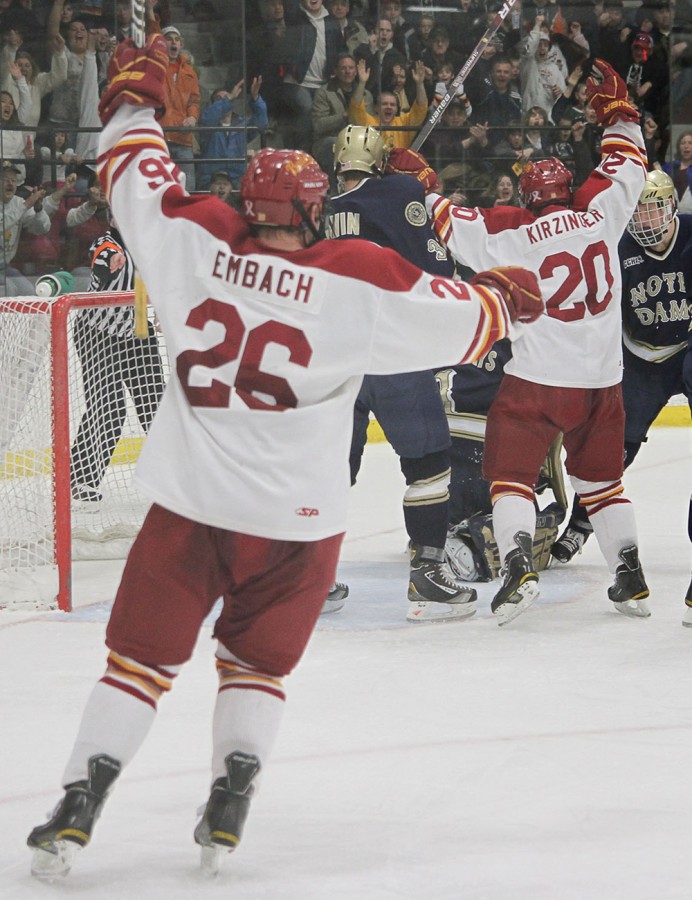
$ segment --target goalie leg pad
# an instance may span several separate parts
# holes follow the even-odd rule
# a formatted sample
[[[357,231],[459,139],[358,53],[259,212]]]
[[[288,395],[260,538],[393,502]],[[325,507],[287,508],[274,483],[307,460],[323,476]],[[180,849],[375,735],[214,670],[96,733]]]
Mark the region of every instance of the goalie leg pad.
[[[499,552],[492,528],[492,514],[477,514],[466,520],[471,539],[481,559],[480,570],[484,577],[477,579],[483,581],[489,581],[498,576],[501,566]]]
[[[543,487],[549,487],[552,491],[558,505],[565,511],[568,507],[568,499],[565,486],[564,473],[561,456],[563,437],[561,432],[551,445],[541,468],[536,493],[542,493]]]
[[[536,526],[533,542],[533,557],[536,571],[547,569],[551,561],[550,549],[557,539],[559,527],[566,517],[566,510],[558,500],[537,513]]]
[[[488,581],[498,577],[501,567],[501,562],[492,527],[492,515],[475,515],[462,524],[461,537],[467,532],[474,549],[474,559],[477,563],[478,574],[475,580]],[[565,517],[565,510],[556,502],[537,513],[532,552],[534,564],[537,571],[542,571],[548,567],[551,559],[550,548],[557,538],[558,530]],[[451,558],[454,554],[455,547],[453,543],[446,552],[447,560],[456,575],[455,564]],[[454,539],[459,540],[460,536],[457,532]]]

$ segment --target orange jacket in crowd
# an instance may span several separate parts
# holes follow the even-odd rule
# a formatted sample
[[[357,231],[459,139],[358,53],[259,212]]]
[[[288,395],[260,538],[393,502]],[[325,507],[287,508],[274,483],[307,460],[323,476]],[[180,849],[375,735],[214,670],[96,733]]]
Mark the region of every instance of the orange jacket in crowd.
[[[166,76],[166,112],[160,120],[161,126],[165,129],[171,126],[181,125],[184,119],[190,116],[194,117],[196,123],[200,115],[200,89],[197,75],[192,66],[184,60],[180,60],[169,64]],[[193,146],[193,132],[170,132],[165,130],[166,141],[189,147]]]

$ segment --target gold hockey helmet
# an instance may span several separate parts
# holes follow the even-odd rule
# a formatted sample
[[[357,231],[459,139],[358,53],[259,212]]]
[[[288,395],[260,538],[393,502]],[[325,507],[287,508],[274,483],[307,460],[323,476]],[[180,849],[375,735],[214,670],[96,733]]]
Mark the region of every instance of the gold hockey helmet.
[[[663,239],[670,225],[677,213],[677,198],[673,180],[669,175],[659,170],[654,170],[647,173],[645,184],[639,198],[638,204],[631,219],[627,225],[627,230],[640,245],[645,247],[659,244]]]
[[[338,175],[350,171],[358,171],[371,174],[382,174],[386,161],[386,146],[380,134],[375,128],[369,126],[347,125],[337,136],[334,152],[334,170]]]

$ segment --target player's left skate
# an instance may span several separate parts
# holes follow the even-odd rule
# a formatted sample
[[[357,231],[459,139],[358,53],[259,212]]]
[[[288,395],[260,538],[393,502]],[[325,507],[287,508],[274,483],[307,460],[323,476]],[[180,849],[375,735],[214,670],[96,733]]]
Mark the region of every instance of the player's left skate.
[[[89,758],[88,779],[70,784],[65,787],[65,794],[48,822],[33,829],[26,843],[34,851],[31,870],[33,876],[47,880],[67,875],[78,851],[87,845],[106,798],[121,769],[121,763],[109,756],[102,754]]]
[[[260,770],[260,763],[257,756],[236,751],[227,756],[225,760],[227,776],[216,779],[213,786],[201,819],[194,832],[195,842],[201,846],[201,867],[206,874],[214,875],[218,873],[224,855],[235,850],[241,839],[243,827],[249,811],[250,802],[254,792],[253,780]]]
[[[477,592],[472,588],[459,584],[453,576],[446,562],[423,558],[425,548],[412,543],[409,587],[408,591],[409,607],[406,619],[411,622],[424,622],[457,620],[471,617],[476,611]]]
[[[323,615],[338,611],[344,607],[345,601],[349,594],[349,589],[347,585],[339,582],[335,582],[328,594],[320,614]]]
[[[608,590],[608,595],[618,611],[629,617],[649,617],[650,613],[646,600],[650,593],[638,557],[638,548],[634,545],[621,549],[618,555],[623,564],[616,568],[615,582]]]
[[[685,613],[681,624],[686,627],[692,627],[692,581],[691,579],[685,598]]]
[[[535,569],[532,552],[532,538],[527,532],[518,532],[514,537],[517,547],[507,554],[501,573],[503,577],[503,584],[491,603],[491,611],[497,617],[499,627],[507,624],[527,610],[538,596],[538,575]]]
[[[72,484],[71,491],[72,500],[79,504],[91,504],[95,506],[103,500],[102,494],[94,487],[81,483]]]

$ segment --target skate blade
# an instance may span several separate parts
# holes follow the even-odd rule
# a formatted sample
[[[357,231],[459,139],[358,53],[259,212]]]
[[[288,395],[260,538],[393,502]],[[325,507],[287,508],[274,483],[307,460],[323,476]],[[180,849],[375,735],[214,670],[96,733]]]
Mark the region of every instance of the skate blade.
[[[686,607],[684,615],[682,622],[683,627],[692,628],[692,607]]]
[[[49,882],[67,875],[71,869],[75,857],[81,847],[73,841],[59,840],[50,845],[52,850],[37,848],[33,850],[31,869],[32,876]]]
[[[324,604],[322,609],[320,613],[320,616],[333,613],[341,610],[345,605],[345,598],[334,601],[327,600]]]
[[[554,554],[551,548],[550,555],[550,561],[558,563],[560,565],[566,565],[578,554],[567,555],[562,558],[555,553]]]
[[[476,595],[474,591],[471,599],[465,602],[452,604],[422,600],[410,602],[406,618],[407,622],[421,623],[444,622],[462,620],[472,617],[476,611]]]
[[[643,599],[632,599],[621,602],[614,602],[615,608],[622,614],[628,617],[643,618],[650,617],[651,613],[645,600]]]
[[[527,581],[517,589],[517,593],[522,597],[518,602],[507,602],[501,605],[494,614],[498,621],[498,626],[502,627],[515,619],[527,610],[533,603],[539,595],[538,581]]]
[[[217,876],[221,869],[224,858],[234,849],[224,845],[213,844],[201,846],[200,863],[200,867],[202,872],[206,877],[213,878]]]

